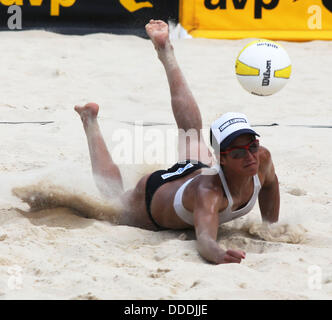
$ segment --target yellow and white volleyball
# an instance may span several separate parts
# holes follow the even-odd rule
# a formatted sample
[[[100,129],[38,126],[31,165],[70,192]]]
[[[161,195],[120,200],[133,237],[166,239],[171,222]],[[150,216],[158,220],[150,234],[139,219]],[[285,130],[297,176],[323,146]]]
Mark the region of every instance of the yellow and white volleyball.
[[[250,43],[243,48],[236,59],[236,66],[235,66],[237,78],[244,89],[253,94],[264,96],[272,95],[283,88],[290,78],[292,69],[290,58],[286,51],[281,45],[276,42],[268,40],[260,39]]]

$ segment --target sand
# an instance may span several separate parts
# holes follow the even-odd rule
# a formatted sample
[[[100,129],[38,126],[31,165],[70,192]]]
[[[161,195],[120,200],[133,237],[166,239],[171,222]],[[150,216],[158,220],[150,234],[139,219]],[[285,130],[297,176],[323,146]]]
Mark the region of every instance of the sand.
[[[271,151],[280,183],[281,205],[279,222],[271,227],[262,224],[258,205],[246,216],[220,227],[218,241],[222,247],[243,249],[248,254],[242,264],[212,265],[203,260],[196,251],[194,233],[189,230],[154,232],[132,227],[116,225],[116,214],[120,210],[116,200],[102,199],[95,186],[91,172],[87,143],[79,117],[73,110],[74,105],[93,101],[100,104],[100,125],[108,145],[123,174],[126,189],[132,188],[142,174],[172,163],[176,147],[171,141],[155,158],[148,148],[154,134],[162,139],[175,129],[166,77],[150,42],[136,37],[99,34],[84,36],[66,36],[40,31],[25,31],[17,33],[0,32],[0,43],[4,49],[0,59],[0,122],[1,142],[0,183],[0,299],[273,299],[332,299],[332,221],[332,174],[331,129],[309,126],[332,126],[332,114],[330,80],[332,42],[317,41],[298,43],[282,42],[293,61],[293,77],[284,89],[271,97],[258,97],[249,94],[241,88],[234,75],[234,62],[239,50],[250,40],[173,39],[178,60],[201,109],[205,129],[221,113],[229,111],[244,112],[261,135],[261,143]],[[151,157],[142,158],[142,148],[132,143],[134,152],[124,155],[119,152],[119,133],[126,131],[131,138],[141,134],[146,139],[143,146]],[[22,199],[32,196],[53,201],[39,202],[33,213]],[[88,218],[91,212],[102,220],[106,212],[114,218],[113,222]],[[280,126],[263,126],[274,123]]]

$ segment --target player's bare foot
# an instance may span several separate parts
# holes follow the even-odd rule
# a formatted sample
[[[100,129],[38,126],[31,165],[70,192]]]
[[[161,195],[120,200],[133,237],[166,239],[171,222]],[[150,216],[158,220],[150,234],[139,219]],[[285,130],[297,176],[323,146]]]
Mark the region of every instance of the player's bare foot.
[[[99,108],[99,106],[95,103],[88,103],[83,107],[76,105],[74,109],[79,114],[84,125],[86,125],[90,122],[96,119],[98,114]]]
[[[150,21],[145,27],[147,33],[154,45],[157,51],[164,49],[168,47],[171,48],[171,46],[169,38],[169,31],[168,24],[161,20],[150,20]]]

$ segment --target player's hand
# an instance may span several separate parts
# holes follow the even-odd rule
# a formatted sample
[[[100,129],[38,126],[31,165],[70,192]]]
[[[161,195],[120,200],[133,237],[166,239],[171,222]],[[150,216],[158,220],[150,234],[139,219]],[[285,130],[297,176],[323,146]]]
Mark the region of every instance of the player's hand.
[[[218,262],[218,264],[229,263],[241,263],[242,259],[245,259],[246,255],[246,254],[244,251],[240,250],[234,250],[230,249],[224,252],[224,253],[221,257],[220,262]]]

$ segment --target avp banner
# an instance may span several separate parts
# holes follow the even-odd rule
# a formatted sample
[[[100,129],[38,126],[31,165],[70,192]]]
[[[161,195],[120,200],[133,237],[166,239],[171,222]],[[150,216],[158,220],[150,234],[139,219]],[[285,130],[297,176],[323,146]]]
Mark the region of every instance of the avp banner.
[[[326,40],[332,39],[332,0],[190,0],[180,0],[180,9],[179,18],[182,25],[193,37],[218,38],[230,39],[249,38],[264,38],[284,40],[296,40],[296,41],[317,39]]]

